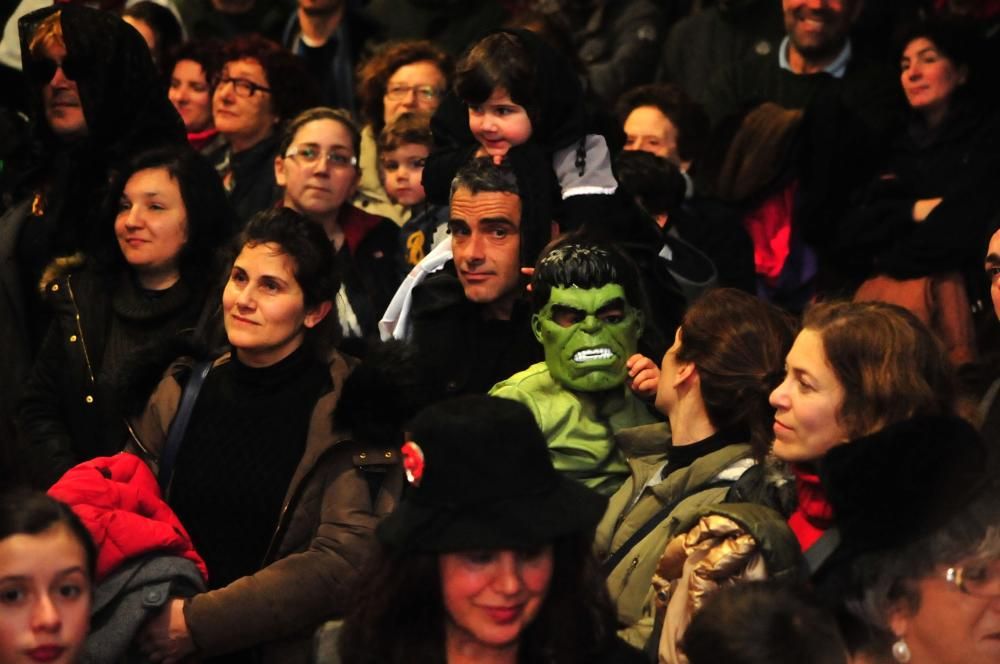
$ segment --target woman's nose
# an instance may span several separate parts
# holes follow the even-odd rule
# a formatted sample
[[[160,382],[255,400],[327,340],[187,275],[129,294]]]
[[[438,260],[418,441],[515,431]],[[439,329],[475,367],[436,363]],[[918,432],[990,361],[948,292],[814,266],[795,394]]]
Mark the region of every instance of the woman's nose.
[[[787,394],[786,389],[787,379],[785,379],[773,390],[769,396],[769,401],[770,405],[776,408],[783,408],[787,402]]]
[[[514,553],[509,551],[500,554],[496,576],[494,580],[494,587],[496,591],[505,595],[514,595],[520,592],[523,584],[519,562]]]
[[[126,228],[133,229],[140,227],[142,224],[142,217],[138,205],[133,205],[127,212],[125,223]]]
[[[242,309],[252,309],[255,301],[253,297],[252,289],[248,286],[239,291],[236,301],[237,306]]]

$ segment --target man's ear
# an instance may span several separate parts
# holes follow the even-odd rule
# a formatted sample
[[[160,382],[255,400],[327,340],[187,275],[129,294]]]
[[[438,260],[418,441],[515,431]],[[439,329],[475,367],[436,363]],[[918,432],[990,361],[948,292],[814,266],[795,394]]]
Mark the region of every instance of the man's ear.
[[[304,320],[304,325],[308,328],[313,328],[321,322],[330,313],[332,306],[332,302],[329,300],[325,300],[315,307],[311,309],[307,310]]]
[[[532,330],[536,339],[542,344],[542,322],[540,318],[538,313],[532,314],[531,323]]]
[[[287,183],[284,170],[284,158],[279,155],[274,158],[274,170],[275,180],[278,185],[282,187],[285,187]]]

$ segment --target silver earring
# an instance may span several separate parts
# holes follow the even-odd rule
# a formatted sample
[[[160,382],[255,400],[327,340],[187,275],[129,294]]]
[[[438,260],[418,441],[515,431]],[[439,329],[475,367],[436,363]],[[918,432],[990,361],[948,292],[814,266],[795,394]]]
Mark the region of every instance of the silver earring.
[[[903,664],[908,663],[911,659],[911,652],[907,644],[901,636],[897,641],[894,642],[891,649],[892,655],[896,662]]]

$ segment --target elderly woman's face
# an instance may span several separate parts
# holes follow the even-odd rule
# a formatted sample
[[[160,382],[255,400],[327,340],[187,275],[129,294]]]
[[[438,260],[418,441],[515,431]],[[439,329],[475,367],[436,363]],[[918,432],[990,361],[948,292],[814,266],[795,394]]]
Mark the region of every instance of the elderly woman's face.
[[[270,85],[262,65],[255,59],[248,58],[228,62],[223,68],[213,95],[212,109],[215,126],[228,140],[234,152],[240,152],[252,147],[270,135],[279,119],[274,111]]]
[[[943,55],[929,39],[921,37],[908,43],[904,50],[901,60],[901,83],[910,106],[915,110],[922,113],[934,113],[946,110],[953,92],[966,81],[967,72],[964,67],[956,67],[951,60]]]
[[[847,433],[838,420],[844,397],[844,389],[828,362],[820,332],[806,328],[800,332],[786,358],[786,375],[783,381],[770,395],[770,403],[776,410],[773,428],[775,435],[773,450],[777,457],[790,462],[802,462],[820,459],[830,448],[847,441]]]
[[[443,599],[447,615],[446,640],[449,651],[454,648],[500,650],[516,647],[523,630],[536,618],[547,594],[553,571],[553,551],[551,545],[539,549],[527,550],[491,550],[442,554],[439,560]]]
[[[917,611],[899,610],[891,617],[890,625],[895,635],[904,639],[912,654],[911,664],[994,664],[1000,661],[1000,594],[994,588],[983,596],[976,596],[965,593],[955,584],[947,580],[947,566],[940,566],[933,575],[917,582],[917,590],[921,599]],[[990,563],[993,577],[1000,575],[1000,561],[995,560]],[[966,566],[965,570],[968,574],[970,567]]]
[[[418,61],[400,67],[389,77],[383,99],[384,121],[387,125],[404,112],[420,110],[429,114],[434,112],[438,106],[446,85],[445,77],[436,64],[430,61]]]

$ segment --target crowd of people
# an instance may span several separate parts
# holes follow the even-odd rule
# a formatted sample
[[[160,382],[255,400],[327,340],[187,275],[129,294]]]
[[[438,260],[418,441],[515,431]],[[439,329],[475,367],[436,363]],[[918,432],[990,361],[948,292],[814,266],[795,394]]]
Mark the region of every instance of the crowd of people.
[[[1000,321],[1000,100],[994,63],[1000,53],[1000,2],[819,0],[484,0],[20,0],[0,13],[0,435],[0,662],[605,663],[983,664],[1000,662]]]

